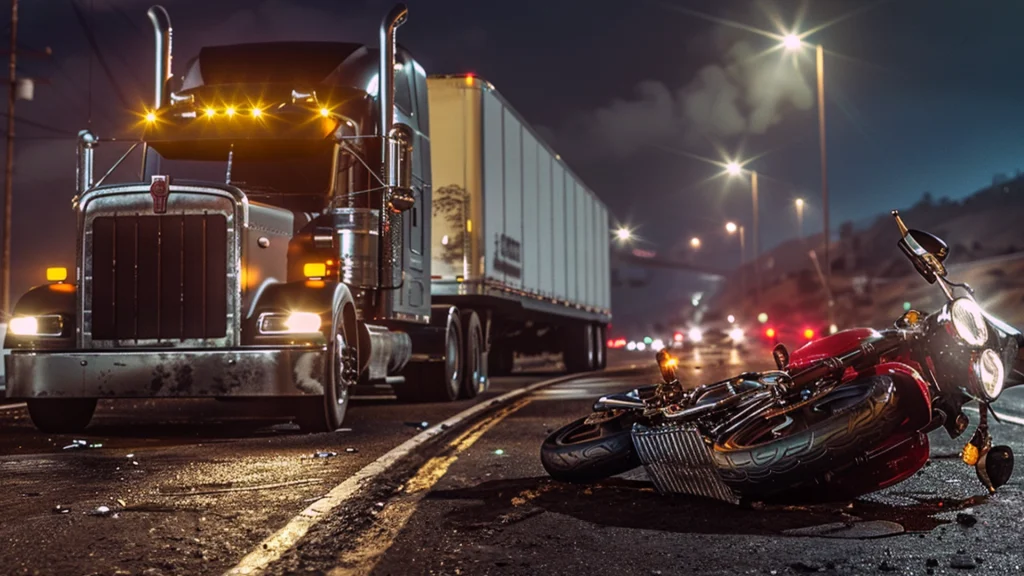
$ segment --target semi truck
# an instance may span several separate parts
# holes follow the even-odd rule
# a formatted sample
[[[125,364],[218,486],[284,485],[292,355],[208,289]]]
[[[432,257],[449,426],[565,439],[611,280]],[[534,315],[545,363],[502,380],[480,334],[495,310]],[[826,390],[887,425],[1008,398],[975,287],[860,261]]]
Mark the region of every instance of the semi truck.
[[[75,270],[47,269],[47,281],[20,297],[7,327],[7,397],[26,400],[35,427],[48,432],[79,431],[89,424],[99,398],[166,398],[271,399],[276,408],[285,407],[304,431],[327,431],[341,427],[355,386],[391,386],[400,401],[449,401],[476,396],[487,387],[491,375],[511,373],[516,354],[561,353],[568,372],[597,370],[605,365],[605,329],[611,319],[607,208],[488,82],[472,75],[430,76],[394,36],[407,17],[407,7],[398,4],[382,19],[378,49],[350,42],[275,42],[203,47],[176,76],[172,71],[172,28],[166,9],[154,5],[148,12],[155,38],[155,95],[151,109],[139,111],[139,136],[102,177],[94,167],[97,148],[112,141],[84,129],[78,136],[76,186],[77,245]],[[139,168],[128,182],[110,182],[138,149]]]

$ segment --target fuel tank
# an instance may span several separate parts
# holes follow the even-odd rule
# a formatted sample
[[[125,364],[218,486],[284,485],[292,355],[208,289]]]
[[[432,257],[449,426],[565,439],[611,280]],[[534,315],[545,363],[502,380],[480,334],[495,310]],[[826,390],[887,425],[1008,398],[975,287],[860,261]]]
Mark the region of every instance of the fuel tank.
[[[798,370],[815,362],[851,351],[866,342],[878,341],[882,338],[881,334],[872,328],[856,328],[838,332],[834,334],[812,341],[794,351],[790,355],[789,369]]]

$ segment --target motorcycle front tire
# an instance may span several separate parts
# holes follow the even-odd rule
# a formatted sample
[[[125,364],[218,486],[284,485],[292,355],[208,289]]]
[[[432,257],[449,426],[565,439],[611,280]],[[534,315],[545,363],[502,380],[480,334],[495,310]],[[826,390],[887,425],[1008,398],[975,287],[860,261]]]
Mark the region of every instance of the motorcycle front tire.
[[[712,457],[723,481],[739,495],[748,500],[783,500],[799,496],[803,491],[827,482],[829,472],[849,463],[886,440],[898,429],[904,417],[893,380],[888,376],[872,376],[840,387],[806,410],[828,410],[828,416],[804,426],[795,426],[794,433],[784,431],[773,439],[750,442],[762,432],[753,428],[759,424],[755,421],[715,442]],[[805,417],[802,411],[793,411],[793,420]]]
[[[571,483],[590,483],[631,470],[641,465],[632,441],[631,430],[636,417],[628,412],[616,412],[603,418],[598,414],[596,419],[588,422],[588,417],[581,418],[551,433],[541,446],[541,461],[544,468],[554,480]]]

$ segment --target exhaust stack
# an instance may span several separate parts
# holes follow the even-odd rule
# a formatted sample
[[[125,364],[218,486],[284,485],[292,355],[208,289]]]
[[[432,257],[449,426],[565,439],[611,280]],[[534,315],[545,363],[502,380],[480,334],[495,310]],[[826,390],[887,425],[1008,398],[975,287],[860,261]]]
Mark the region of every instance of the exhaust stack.
[[[407,19],[408,11],[405,4],[397,4],[382,21],[379,34],[380,48],[379,73],[378,85],[380,98],[381,130],[381,136],[389,136],[393,126],[394,112],[394,86],[393,81],[395,61],[395,32]],[[383,145],[384,155],[384,166],[386,171],[389,164],[390,154],[389,147]]]
[[[154,5],[146,12],[154,28],[155,52],[155,72],[154,109],[158,109],[166,102],[166,81],[172,77],[172,31],[170,19],[166,10],[161,5]]]

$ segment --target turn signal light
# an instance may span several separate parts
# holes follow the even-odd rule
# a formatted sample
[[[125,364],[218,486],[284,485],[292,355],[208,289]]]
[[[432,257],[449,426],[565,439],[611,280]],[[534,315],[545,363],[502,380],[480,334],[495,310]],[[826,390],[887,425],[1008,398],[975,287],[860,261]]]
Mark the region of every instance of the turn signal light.
[[[46,269],[46,280],[50,282],[62,282],[66,280],[68,275],[67,268],[63,267],[50,267]]]
[[[304,276],[308,279],[318,279],[326,277],[326,263],[305,263],[303,269]]]

